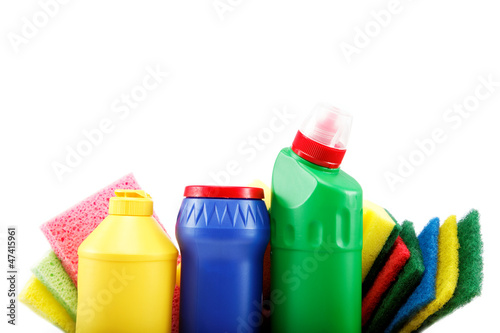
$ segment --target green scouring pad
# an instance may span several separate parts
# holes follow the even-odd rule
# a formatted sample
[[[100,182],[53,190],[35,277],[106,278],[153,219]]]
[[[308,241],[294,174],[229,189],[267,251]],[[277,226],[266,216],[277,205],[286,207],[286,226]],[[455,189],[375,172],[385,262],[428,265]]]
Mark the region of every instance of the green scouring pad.
[[[376,333],[383,332],[395,316],[402,304],[404,304],[408,298],[419,284],[423,276],[425,268],[423,258],[418,239],[415,232],[414,227],[412,222],[406,221],[402,224],[400,235],[411,254],[410,258],[396,280],[394,284],[387,293],[372,317],[371,321],[366,324],[363,328],[363,332]]]
[[[437,312],[428,318],[422,325],[417,332],[420,332],[442,318],[450,314],[457,309],[471,302],[473,298],[480,295],[482,287],[483,273],[483,266],[482,253],[483,245],[480,228],[480,218],[477,210],[473,210],[458,223],[459,255],[459,274],[457,286],[452,298]]]

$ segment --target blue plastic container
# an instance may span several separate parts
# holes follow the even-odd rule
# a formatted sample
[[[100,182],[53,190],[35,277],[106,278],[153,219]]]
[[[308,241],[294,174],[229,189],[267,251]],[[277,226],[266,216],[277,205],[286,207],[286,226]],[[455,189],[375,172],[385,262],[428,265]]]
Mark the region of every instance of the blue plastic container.
[[[269,216],[264,201],[264,192],[261,188],[208,186],[188,186],[185,191],[176,226],[176,235],[180,248],[182,259],[181,276],[180,321],[180,333],[259,332],[263,319],[261,313],[262,304],[263,258],[270,236]]]

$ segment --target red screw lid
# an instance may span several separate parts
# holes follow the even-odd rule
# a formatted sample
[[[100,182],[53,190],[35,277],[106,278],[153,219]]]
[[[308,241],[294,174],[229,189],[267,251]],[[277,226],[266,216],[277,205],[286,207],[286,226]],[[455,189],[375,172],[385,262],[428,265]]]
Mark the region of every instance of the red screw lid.
[[[339,167],[342,161],[346,151],[345,149],[332,148],[317,142],[305,136],[302,132],[298,131],[292,145],[292,149],[296,154],[312,163],[331,169]]]
[[[250,199],[264,199],[264,191],[262,188],[250,187],[221,186],[212,186],[196,185],[194,186],[188,186],[185,188],[184,195],[186,197],[194,197],[217,198],[227,198]]]
[[[352,119],[351,115],[337,108],[324,104],[320,104],[314,108],[299,130],[292,145],[292,149],[296,154],[312,163],[328,168],[338,168],[340,165],[345,154],[351,127]]]

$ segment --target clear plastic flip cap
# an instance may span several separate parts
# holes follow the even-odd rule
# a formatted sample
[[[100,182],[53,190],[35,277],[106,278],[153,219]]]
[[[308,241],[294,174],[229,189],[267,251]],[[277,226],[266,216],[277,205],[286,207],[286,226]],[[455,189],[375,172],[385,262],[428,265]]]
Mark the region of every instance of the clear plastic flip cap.
[[[352,122],[352,116],[348,113],[330,105],[322,104],[318,104],[313,110],[301,126],[300,131],[303,135],[323,145],[337,149],[345,150],[347,145],[350,134]]]

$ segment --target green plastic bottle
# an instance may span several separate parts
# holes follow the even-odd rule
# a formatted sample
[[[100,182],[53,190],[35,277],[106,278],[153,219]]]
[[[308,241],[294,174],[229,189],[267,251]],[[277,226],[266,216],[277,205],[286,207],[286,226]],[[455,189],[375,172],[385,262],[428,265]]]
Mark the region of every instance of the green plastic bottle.
[[[361,332],[361,282],[362,220],[362,190],[358,182],[339,168],[344,155],[353,117],[337,108],[319,104],[298,131],[292,146],[280,151],[274,167],[272,181],[271,226],[271,300],[272,307],[271,324],[273,333],[318,333],[322,332],[351,333]]]

